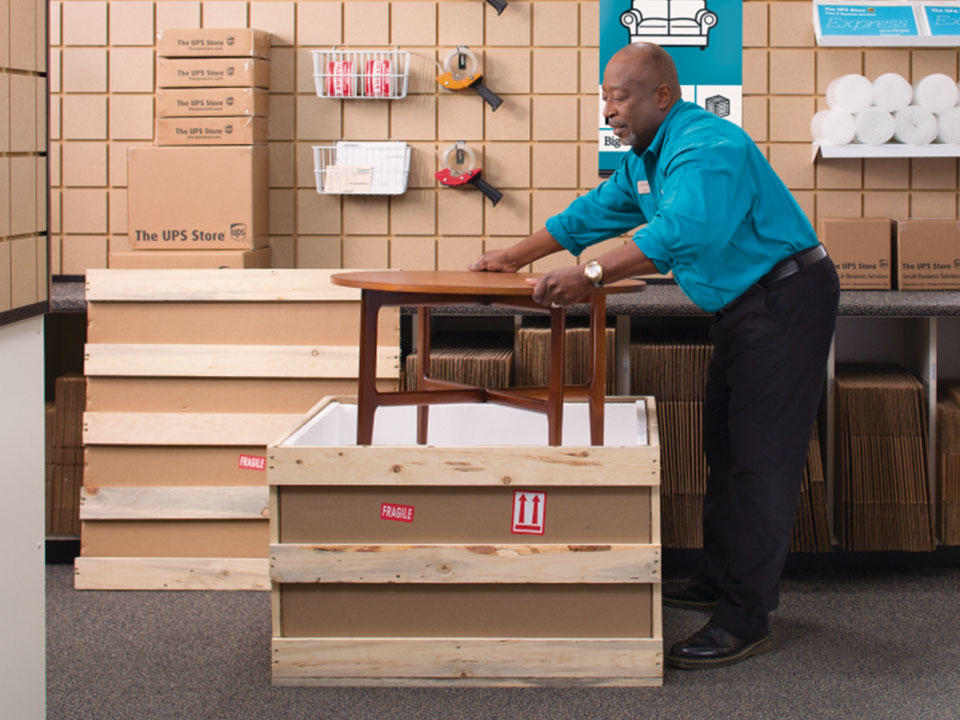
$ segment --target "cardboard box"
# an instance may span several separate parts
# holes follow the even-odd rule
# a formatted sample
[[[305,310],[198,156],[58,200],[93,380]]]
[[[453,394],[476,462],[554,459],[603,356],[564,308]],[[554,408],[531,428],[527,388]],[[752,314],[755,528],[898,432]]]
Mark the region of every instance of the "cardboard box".
[[[206,89],[167,88],[158,90],[156,94],[156,114],[157,118],[174,117],[227,117],[248,116],[266,117],[269,109],[269,94],[263,90],[251,88]]]
[[[269,240],[268,150],[266,146],[202,147],[166,147],[134,146],[128,150],[128,238],[131,249],[251,249],[267,245]]]
[[[109,252],[109,268],[114,269],[158,269],[162,268],[181,269],[226,268],[236,269],[249,268],[269,268],[271,264],[271,248],[267,246],[256,250],[228,250],[224,251],[214,250],[199,252],[193,250],[154,252],[144,250]]]
[[[258,59],[210,58],[182,59],[157,58],[157,88],[247,87],[269,88],[270,76],[270,61]]]
[[[826,248],[836,266],[840,281],[840,287],[850,289],[871,289],[890,290],[892,277],[892,227],[890,218],[822,218],[819,224],[819,238]]]
[[[258,117],[236,118],[158,118],[156,122],[156,146],[248,145],[266,143],[268,130],[266,118]]]
[[[897,225],[898,288],[902,290],[913,289],[960,289],[960,222],[953,219],[910,219],[899,221]]]
[[[191,29],[163,29],[158,32],[156,45],[158,57],[180,58],[185,57],[254,57],[270,59],[270,34],[265,31],[245,28],[227,29],[211,28]]]

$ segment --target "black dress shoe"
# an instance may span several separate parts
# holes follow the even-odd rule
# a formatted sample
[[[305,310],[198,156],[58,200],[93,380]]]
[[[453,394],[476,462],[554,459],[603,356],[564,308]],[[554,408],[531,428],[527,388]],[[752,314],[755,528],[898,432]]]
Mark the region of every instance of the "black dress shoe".
[[[751,641],[745,641],[729,633],[712,622],[708,622],[703,628],[689,638],[673,645],[666,659],[667,665],[672,668],[688,670],[707,669],[729,665],[769,650],[769,636]]]
[[[677,582],[665,583],[662,589],[663,603],[670,607],[706,611],[711,611],[716,605],[719,596],[711,587],[695,582]]]

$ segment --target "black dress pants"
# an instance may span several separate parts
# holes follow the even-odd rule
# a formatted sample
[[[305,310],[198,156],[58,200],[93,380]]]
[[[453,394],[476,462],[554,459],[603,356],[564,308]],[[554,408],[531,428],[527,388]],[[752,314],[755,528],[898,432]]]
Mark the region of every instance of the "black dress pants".
[[[704,409],[704,444],[709,470],[703,513],[704,551],[696,579],[716,589],[720,597],[711,620],[733,635],[749,641],[761,638],[768,633],[768,614],[778,606],[780,578],[790,543],[812,429],[819,402],[836,317],[839,295],[837,273],[828,257],[764,288],[756,287],[719,315],[710,327],[710,337],[715,347],[709,368]]]

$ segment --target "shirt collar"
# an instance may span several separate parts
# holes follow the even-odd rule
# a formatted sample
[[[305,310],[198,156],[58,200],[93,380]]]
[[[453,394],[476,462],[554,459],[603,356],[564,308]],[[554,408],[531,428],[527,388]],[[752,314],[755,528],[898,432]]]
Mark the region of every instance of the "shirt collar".
[[[644,157],[648,155],[655,160],[658,158],[663,144],[667,126],[680,107],[686,103],[680,98],[671,108],[659,127],[655,136],[651,143],[645,150],[641,151],[633,150],[637,155]]]

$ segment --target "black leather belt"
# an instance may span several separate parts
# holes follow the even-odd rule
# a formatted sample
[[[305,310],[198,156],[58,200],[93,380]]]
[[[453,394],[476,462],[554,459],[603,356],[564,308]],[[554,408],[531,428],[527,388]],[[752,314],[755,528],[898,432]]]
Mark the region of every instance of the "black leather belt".
[[[716,313],[716,317],[721,317],[730,311],[742,301],[761,289],[765,289],[771,285],[823,260],[827,255],[827,251],[821,243],[813,247],[798,252],[780,261],[766,274],[760,278],[743,293]]]

